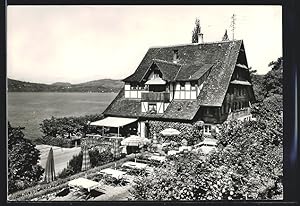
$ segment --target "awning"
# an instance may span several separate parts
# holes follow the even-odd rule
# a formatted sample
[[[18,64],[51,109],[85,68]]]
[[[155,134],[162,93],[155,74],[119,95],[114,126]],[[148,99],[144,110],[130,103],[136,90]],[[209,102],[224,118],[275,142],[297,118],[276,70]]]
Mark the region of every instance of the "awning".
[[[166,83],[166,81],[160,78],[156,78],[148,80],[145,84],[148,85],[165,85]]]
[[[127,125],[136,121],[138,120],[135,118],[130,118],[114,117],[107,117],[103,119],[98,121],[93,122],[89,125],[97,126],[114,127],[121,127],[125,125]]]

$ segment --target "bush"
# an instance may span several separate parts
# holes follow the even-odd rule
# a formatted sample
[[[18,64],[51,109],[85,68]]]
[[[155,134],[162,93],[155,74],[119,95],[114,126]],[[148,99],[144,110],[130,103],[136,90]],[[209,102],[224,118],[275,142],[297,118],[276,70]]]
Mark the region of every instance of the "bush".
[[[46,119],[40,124],[40,128],[44,136],[58,137],[65,138],[70,138],[71,135],[75,135],[76,134],[80,136],[81,136],[87,133],[101,133],[102,129],[98,127],[88,126],[88,121],[92,122],[98,120],[103,119],[103,115],[101,114],[97,114],[93,115],[89,115],[78,117],[69,117],[57,118],[52,116],[50,119]]]
[[[91,150],[89,151],[90,163],[92,168],[95,167],[100,166],[113,161],[114,160],[113,156],[108,149],[102,152],[100,152],[97,150]],[[74,155],[70,161],[68,167],[63,170],[58,176],[60,178],[64,178],[78,173],[81,172],[82,162],[83,155],[81,151],[78,155]]]
[[[242,200],[272,199],[282,196],[283,156],[283,122],[282,116],[279,111],[281,111],[281,101],[276,97],[277,101],[271,101],[267,100],[257,105],[257,121],[249,121],[245,122],[237,121],[231,121],[223,123],[220,133],[218,137],[219,141],[218,149],[207,157],[205,161],[201,158],[201,154],[186,153],[175,156],[169,157],[169,161],[165,162],[162,166],[155,169],[154,173],[147,176],[137,178],[132,193],[135,199],[142,200],[222,200]]]
[[[74,174],[75,174],[75,173],[72,167],[66,167],[68,168],[64,168],[58,176],[60,178],[65,178],[70,176]]]
[[[157,121],[153,120],[149,121],[149,128],[150,136],[153,137],[155,133],[160,141],[161,142],[170,141],[174,141],[180,144],[182,140],[185,139],[188,141],[188,145],[192,145],[197,143],[203,140],[201,133],[201,129],[202,127],[200,123],[199,122],[193,123],[195,124],[177,122],[173,122]],[[168,128],[171,128],[176,129],[182,133],[180,135],[172,136],[164,136],[160,134],[161,131]]]

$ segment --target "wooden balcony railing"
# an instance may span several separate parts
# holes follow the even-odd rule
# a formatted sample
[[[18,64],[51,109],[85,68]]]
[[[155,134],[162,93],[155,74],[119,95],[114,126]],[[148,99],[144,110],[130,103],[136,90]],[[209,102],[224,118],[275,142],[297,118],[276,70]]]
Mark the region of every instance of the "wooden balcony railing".
[[[228,114],[228,120],[237,119],[241,117],[246,116],[251,114],[251,110],[250,107],[246,107],[248,108],[239,109],[241,110],[232,111],[232,112]]]
[[[146,93],[141,93],[141,101],[146,102],[170,102],[170,93],[168,92],[148,92]]]

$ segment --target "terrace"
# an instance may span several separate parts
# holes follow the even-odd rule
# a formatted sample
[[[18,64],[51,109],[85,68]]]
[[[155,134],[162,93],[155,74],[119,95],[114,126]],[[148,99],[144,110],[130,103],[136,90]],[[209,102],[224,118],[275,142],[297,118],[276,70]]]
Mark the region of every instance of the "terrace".
[[[55,201],[75,201],[82,200],[86,201],[105,200],[127,200],[132,198],[130,192],[136,178],[153,173],[155,168],[159,167],[169,160],[168,156],[179,155],[179,154],[193,151],[198,152],[198,148],[194,146],[188,146],[186,141],[179,143],[172,141],[166,141],[161,138],[160,142],[151,142],[146,151],[141,150],[140,153],[127,155],[122,158],[88,170],[88,171],[79,173],[66,178],[56,180],[49,183],[42,183],[39,185],[20,192],[9,197],[10,200]],[[101,138],[100,136],[95,138]]]

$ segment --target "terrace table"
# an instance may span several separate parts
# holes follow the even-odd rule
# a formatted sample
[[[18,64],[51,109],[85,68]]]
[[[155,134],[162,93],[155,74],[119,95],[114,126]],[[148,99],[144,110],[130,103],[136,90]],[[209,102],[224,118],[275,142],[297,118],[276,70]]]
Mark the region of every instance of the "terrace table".
[[[166,157],[164,156],[153,155],[148,158],[150,160],[155,160],[161,162],[162,162],[166,161]]]
[[[180,151],[175,150],[171,150],[167,152],[169,153],[166,155],[177,155],[175,154],[180,153]]]
[[[69,187],[82,188],[84,188],[88,190],[89,193],[90,191],[90,190],[95,188],[99,186],[99,183],[85,178],[79,177],[81,178],[79,178],[69,181],[69,184],[68,182]]]
[[[192,149],[192,147],[190,146],[182,146],[178,148],[180,149],[179,150],[180,152],[186,150],[191,151]]]
[[[117,179],[121,179],[126,173],[126,172],[121,171],[109,168],[107,168],[102,170],[99,172],[105,174],[110,175],[115,178]]]
[[[122,167],[126,167],[134,169],[143,169],[147,167],[148,165],[143,163],[133,162],[129,161],[124,163],[123,162]]]
[[[94,134],[87,134],[84,136],[89,137],[95,138],[93,137],[98,138],[102,137],[102,135]]]

